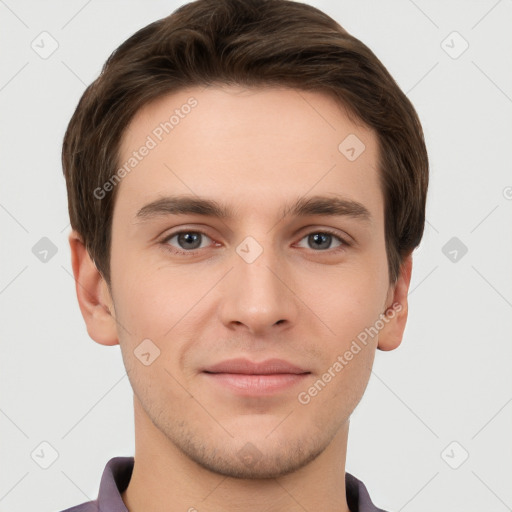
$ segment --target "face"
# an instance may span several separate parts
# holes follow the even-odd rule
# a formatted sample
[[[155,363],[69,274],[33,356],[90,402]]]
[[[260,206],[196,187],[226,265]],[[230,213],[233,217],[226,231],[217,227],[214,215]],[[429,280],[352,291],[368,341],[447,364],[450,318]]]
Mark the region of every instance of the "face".
[[[375,132],[350,120],[334,101],[323,94],[285,89],[246,89],[225,86],[182,90],[145,106],[136,116],[125,133],[119,157],[120,167],[127,163],[117,194],[112,227],[111,264],[111,297],[124,363],[140,409],[171,444],[201,466],[221,474],[243,478],[276,477],[301,468],[322,453],[345,427],[367,385],[379,336],[364,336],[391,303],[384,234],[384,204],[377,171],[378,148]],[[259,364],[276,358],[296,368],[275,365],[218,367],[220,363],[241,358]]]

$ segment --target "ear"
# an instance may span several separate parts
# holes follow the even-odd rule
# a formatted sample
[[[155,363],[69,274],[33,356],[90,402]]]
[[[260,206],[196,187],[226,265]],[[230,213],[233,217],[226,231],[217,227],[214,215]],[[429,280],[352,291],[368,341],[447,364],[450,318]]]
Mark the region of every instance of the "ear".
[[[383,315],[385,325],[379,334],[379,339],[377,348],[383,351],[389,351],[397,348],[401,343],[406,324],[408,313],[408,294],[412,270],[412,254],[409,254],[403,261],[400,268],[400,274],[395,284],[390,286],[386,304],[386,310]]]
[[[73,230],[69,236],[69,242],[71,250],[73,271],[77,296],[81,312],[86,324],[89,336],[98,343],[104,345],[115,345],[119,343],[117,335],[116,322],[113,316],[113,303],[109,289],[106,282],[91,258],[79,234]]]

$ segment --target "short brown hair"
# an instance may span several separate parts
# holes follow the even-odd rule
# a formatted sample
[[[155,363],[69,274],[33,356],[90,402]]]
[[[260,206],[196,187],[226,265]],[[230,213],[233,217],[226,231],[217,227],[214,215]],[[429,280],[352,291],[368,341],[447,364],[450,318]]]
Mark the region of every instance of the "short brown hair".
[[[107,60],[99,77],[86,89],[70,121],[63,141],[62,160],[67,189],[71,226],[80,234],[89,253],[105,279],[110,284],[110,247],[113,209],[117,187],[100,199],[93,193],[114,175],[119,164],[119,148],[123,133],[138,110],[152,100],[186,87],[219,84],[249,86],[288,86],[299,90],[323,92],[334,98],[358,119],[376,131],[378,137],[380,182],[384,197],[386,246],[390,282],[396,282],[403,259],[419,245],[424,231],[426,195],[428,184],[428,159],[421,125],[414,108],[381,62],[370,49],[323,12],[309,5],[287,0],[197,0],[180,7],[169,16],[145,26],[124,42]]]

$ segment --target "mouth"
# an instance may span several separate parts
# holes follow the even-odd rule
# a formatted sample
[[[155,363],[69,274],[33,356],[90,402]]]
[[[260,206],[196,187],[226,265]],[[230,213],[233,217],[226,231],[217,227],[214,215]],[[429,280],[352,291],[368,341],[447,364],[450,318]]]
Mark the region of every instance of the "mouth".
[[[272,359],[261,362],[254,362],[247,359],[231,359],[203,369],[202,373],[207,376],[210,382],[243,396],[259,396],[272,394],[289,389],[304,380],[311,372],[296,365],[280,359]]]

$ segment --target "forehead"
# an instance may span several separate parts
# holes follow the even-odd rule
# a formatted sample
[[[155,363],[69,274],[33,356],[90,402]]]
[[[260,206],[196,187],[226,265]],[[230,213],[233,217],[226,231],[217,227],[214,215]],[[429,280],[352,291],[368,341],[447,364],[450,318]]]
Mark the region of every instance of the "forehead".
[[[283,203],[292,198],[329,193],[350,198],[364,204],[378,217],[382,209],[382,198],[378,178],[378,144],[375,132],[348,115],[343,107],[326,94],[287,88],[246,88],[226,85],[183,89],[155,100],[145,106],[135,115],[123,136],[119,154],[119,167],[125,169],[116,200],[138,209],[143,203],[168,194],[185,194],[222,199],[223,203],[237,203],[237,211],[249,215],[263,214],[274,207],[282,212]]]

